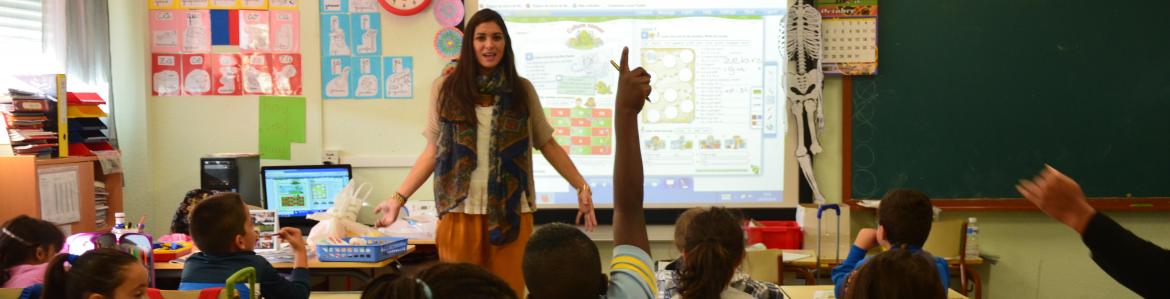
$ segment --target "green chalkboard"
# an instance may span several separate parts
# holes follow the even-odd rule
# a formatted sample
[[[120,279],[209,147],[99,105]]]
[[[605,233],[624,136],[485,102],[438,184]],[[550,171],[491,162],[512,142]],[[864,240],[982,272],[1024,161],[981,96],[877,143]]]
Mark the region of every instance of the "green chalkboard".
[[[852,78],[851,190],[853,199],[879,199],[889,188],[906,187],[920,189],[935,199],[1020,198],[1013,186],[1019,179],[1033,176],[1047,162],[1078,180],[1090,197],[1170,197],[1170,1],[1057,1],[1051,0],[935,1],[881,0],[879,14],[879,68],[876,76],[861,76]]]

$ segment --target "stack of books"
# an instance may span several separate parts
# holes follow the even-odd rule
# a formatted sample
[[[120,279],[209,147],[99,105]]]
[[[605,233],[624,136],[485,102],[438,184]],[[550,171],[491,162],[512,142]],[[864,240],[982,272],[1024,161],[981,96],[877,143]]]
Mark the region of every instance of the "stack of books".
[[[56,131],[56,123],[52,117],[55,111],[56,103],[52,98],[41,94],[21,90],[9,89],[9,96],[12,102],[0,108],[0,113],[3,117],[7,127],[9,137],[14,153],[18,155],[29,155],[43,157],[53,157],[57,149],[58,135]]]
[[[97,93],[67,92],[67,112],[69,136],[69,153],[73,156],[94,156],[93,151],[102,151],[113,150],[104,131],[109,127],[100,119],[109,115],[99,106],[106,103]]]
[[[96,228],[99,229],[105,228],[107,224],[106,221],[109,209],[108,202],[108,198],[109,194],[103,181],[95,181],[94,185],[95,187],[95,208],[96,214],[95,216]]]

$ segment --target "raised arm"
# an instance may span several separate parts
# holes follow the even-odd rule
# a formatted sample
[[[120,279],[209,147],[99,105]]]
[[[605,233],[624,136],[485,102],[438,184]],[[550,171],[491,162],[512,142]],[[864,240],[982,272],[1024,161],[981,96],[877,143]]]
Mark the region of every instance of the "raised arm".
[[[643,167],[640,146],[637,118],[644,104],[643,99],[650,94],[650,75],[640,67],[631,71],[628,64],[628,48],[624,48],[621,57],[616,100],[615,126],[616,144],[614,168],[614,211],[613,220],[614,240],[616,245],[632,245],[640,248],[649,254],[649,244],[646,229],[643,205],[644,185]]]

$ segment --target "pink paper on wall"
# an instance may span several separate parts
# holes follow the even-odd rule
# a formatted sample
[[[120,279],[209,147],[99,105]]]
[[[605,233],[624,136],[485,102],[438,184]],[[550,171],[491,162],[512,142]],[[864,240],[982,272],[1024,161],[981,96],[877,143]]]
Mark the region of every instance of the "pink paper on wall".
[[[210,10],[188,10],[183,12],[183,32],[181,45],[183,53],[209,53],[211,49]]]
[[[212,78],[212,93],[216,95],[241,95],[240,79],[241,75],[241,69],[240,56],[237,54],[209,54]]]
[[[242,10],[239,12],[240,36],[240,49],[242,53],[261,52],[266,52],[270,50],[269,25],[269,11]]]
[[[157,54],[152,54],[152,95],[161,96],[176,96],[180,95],[180,77],[181,67],[178,54]]]
[[[189,96],[207,95],[211,94],[212,83],[212,79],[210,70],[211,68],[208,54],[181,54],[182,68],[182,94]]]
[[[299,17],[299,12],[294,10],[273,10],[269,12],[270,14],[270,38],[271,52],[278,53],[300,53],[299,44],[299,26],[300,22]]]
[[[279,95],[302,95],[301,54],[272,54],[272,78],[274,78],[274,94]]]
[[[253,54],[242,54],[241,57],[243,61],[242,76],[242,83],[244,94],[255,95],[269,95],[273,94],[273,77],[271,71],[271,54],[264,54],[257,53]]]
[[[150,10],[150,31],[151,53],[179,53],[181,49],[181,35],[184,30],[183,10]]]

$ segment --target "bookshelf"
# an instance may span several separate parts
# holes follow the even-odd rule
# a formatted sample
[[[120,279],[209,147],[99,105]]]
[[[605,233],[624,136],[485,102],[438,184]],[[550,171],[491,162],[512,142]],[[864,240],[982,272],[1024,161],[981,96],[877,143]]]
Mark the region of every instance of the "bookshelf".
[[[122,192],[123,178],[122,174],[103,174],[96,157],[71,157],[48,159],[37,159],[33,156],[14,156],[10,157],[0,157],[0,190],[4,190],[3,195],[4,208],[0,209],[0,223],[22,214],[41,218],[40,193],[37,174],[37,170],[42,168],[74,165],[78,166],[78,184],[80,215],[80,221],[70,224],[71,233],[98,231],[107,231],[114,222],[113,214],[123,210]],[[105,228],[98,228],[96,224],[95,191],[95,180],[106,184],[108,209],[105,215]]]

